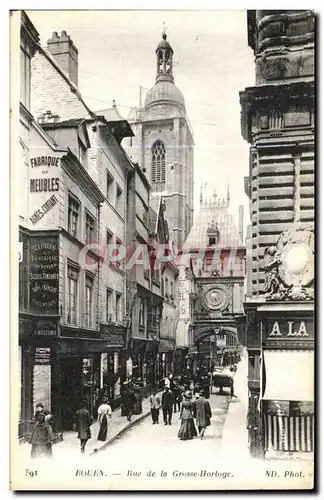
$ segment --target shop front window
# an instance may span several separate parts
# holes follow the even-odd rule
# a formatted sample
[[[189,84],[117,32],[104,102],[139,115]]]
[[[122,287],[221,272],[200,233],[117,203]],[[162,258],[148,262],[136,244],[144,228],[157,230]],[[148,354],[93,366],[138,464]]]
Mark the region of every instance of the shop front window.
[[[42,403],[46,410],[51,410],[51,349],[48,347],[36,347],[35,350],[34,364],[33,375],[33,396],[34,409],[38,403]]]

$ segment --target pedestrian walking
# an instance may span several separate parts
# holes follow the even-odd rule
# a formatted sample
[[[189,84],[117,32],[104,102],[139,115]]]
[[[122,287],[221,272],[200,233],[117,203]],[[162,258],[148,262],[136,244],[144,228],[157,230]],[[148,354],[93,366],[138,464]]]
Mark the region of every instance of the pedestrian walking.
[[[165,377],[164,384],[164,386],[169,388],[170,390],[170,379],[169,377]]]
[[[199,434],[201,439],[203,439],[206,427],[210,426],[210,419],[212,415],[210,405],[208,401],[204,396],[204,392],[205,391],[201,390],[199,397],[194,403],[194,415],[196,419],[196,426],[197,424]]]
[[[87,405],[85,401],[81,401],[80,409],[76,411],[75,419],[76,423],[75,424],[76,431],[78,432],[78,439],[80,439],[81,453],[85,453],[85,447],[87,442],[91,437],[91,432],[90,427],[93,422],[93,420],[90,414],[89,410],[87,410]]]
[[[142,414],[143,409],[142,408],[142,397],[140,392],[140,388],[139,386],[135,386],[134,391],[135,402],[134,405],[134,414],[137,415]]]
[[[152,420],[152,424],[158,424],[159,422],[159,412],[161,405],[160,398],[156,395],[156,391],[154,388],[150,397],[150,401]]]
[[[177,384],[176,384],[173,391],[174,405],[174,412],[175,414],[178,410],[180,412],[182,398],[180,386]]]
[[[172,393],[174,389],[174,387],[175,384],[174,383],[173,374],[171,373],[168,378],[169,378],[169,386]]]
[[[107,437],[108,427],[108,419],[110,419],[111,421],[112,415],[112,410],[110,404],[109,406],[108,398],[104,397],[102,399],[102,403],[98,408],[98,415],[99,431],[97,439],[100,441],[106,441]]]
[[[191,402],[192,397],[192,393],[190,391],[186,391],[184,395],[185,400],[182,402],[180,414],[181,424],[178,434],[178,438],[181,440],[187,440],[192,439],[197,435],[197,431],[195,427],[194,420],[194,415],[193,413],[194,409],[194,405],[192,401]]]
[[[31,459],[40,458],[48,458],[52,457],[52,431],[51,427],[45,420],[45,414],[38,411],[36,422],[31,435]]]
[[[134,406],[136,402],[136,398],[134,393],[132,389],[127,384],[126,389],[123,396],[124,407],[126,412],[127,419],[130,423],[133,414],[134,412]]]
[[[167,424],[171,425],[173,404],[173,396],[169,388],[170,387],[165,387],[165,388],[162,394],[162,408],[164,424],[167,425]]]

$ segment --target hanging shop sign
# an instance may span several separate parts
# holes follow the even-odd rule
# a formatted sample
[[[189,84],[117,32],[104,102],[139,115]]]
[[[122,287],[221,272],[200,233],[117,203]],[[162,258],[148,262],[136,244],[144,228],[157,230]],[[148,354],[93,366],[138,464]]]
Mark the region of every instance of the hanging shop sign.
[[[34,319],[34,323],[33,334],[36,336],[57,336],[58,334],[58,322],[57,318],[51,319],[53,318],[40,318],[35,320]]]
[[[30,254],[30,272],[29,277],[30,309],[33,314],[58,314],[59,296],[59,256],[58,237],[46,236],[38,237],[31,237]]]
[[[69,341],[61,340],[58,347],[58,352],[63,355],[66,354],[85,355],[96,354],[104,352],[106,348],[106,342],[101,340],[102,341],[92,341],[78,340],[74,339]]]
[[[268,347],[277,344],[282,346],[286,345],[290,347],[295,344],[308,346],[314,342],[314,322],[313,318],[289,318],[272,319],[262,322],[262,325],[264,333],[264,339],[263,344]]]
[[[50,364],[51,359],[51,355],[50,348],[44,347],[36,347],[35,350],[35,358],[34,362],[37,366],[38,363],[39,365]]]
[[[171,350],[173,353],[174,347],[174,342],[173,340],[165,339],[160,339],[159,348],[159,352],[167,352]]]
[[[124,331],[123,329],[119,330],[113,327],[106,325],[101,324],[100,327],[100,332],[101,338],[105,340],[107,344],[107,347],[123,347],[125,342],[125,338]]]
[[[117,334],[112,334],[114,333],[107,335],[107,337],[105,338],[107,346],[108,347],[123,347],[124,343],[124,338],[121,336]]]

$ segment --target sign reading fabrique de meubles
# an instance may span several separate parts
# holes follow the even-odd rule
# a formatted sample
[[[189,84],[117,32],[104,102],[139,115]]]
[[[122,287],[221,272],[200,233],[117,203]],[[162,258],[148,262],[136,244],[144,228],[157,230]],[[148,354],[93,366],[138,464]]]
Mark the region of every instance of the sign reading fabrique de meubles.
[[[30,208],[29,209],[29,219],[34,229],[42,229],[43,222],[48,230],[50,225],[54,229],[58,224],[58,216],[59,198],[58,194],[60,187],[60,157],[48,154],[46,149],[43,156],[31,154],[29,161],[30,168],[29,191],[30,194],[29,199]]]
[[[30,273],[29,277],[30,285],[30,308],[32,313],[47,314],[58,314],[59,288],[59,256],[58,237],[48,237],[32,236],[30,250]]]

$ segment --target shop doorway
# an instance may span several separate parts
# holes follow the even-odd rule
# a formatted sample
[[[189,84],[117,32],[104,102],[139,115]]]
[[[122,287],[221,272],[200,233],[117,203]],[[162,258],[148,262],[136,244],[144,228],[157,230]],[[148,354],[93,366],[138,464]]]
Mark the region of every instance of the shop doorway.
[[[63,430],[72,430],[75,419],[75,413],[80,407],[80,401],[85,400],[87,407],[95,418],[95,412],[96,404],[99,397],[100,381],[100,359],[98,364],[96,358],[92,357],[87,358],[79,357],[68,357],[61,359],[60,364],[61,412],[61,421]]]

